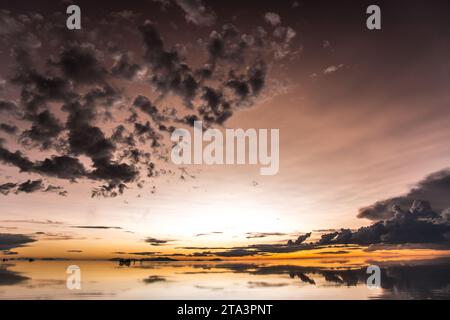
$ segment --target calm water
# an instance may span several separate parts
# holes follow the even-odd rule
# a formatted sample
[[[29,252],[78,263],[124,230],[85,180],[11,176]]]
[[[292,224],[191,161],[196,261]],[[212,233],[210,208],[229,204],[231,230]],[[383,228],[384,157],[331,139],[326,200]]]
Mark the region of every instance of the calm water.
[[[382,269],[381,288],[369,289],[366,285],[366,265],[346,260],[304,260],[269,262],[153,262],[137,263],[128,267],[119,265],[115,262],[97,261],[37,261],[33,262],[15,261],[3,263],[0,267],[0,299],[450,299],[450,259],[437,259],[424,261],[377,263]],[[68,290],[66,286],[66,268],[70,265],[78,265],[81,269],[81,290]]]

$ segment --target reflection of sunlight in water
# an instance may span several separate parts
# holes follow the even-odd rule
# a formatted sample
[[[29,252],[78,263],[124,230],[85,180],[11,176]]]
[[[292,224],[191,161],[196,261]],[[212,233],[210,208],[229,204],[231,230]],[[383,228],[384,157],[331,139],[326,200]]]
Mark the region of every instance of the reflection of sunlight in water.
[[[19,261],[0,267],[0,299],[16,298],[31,299],[195,299],[362,299],[380,298],[399,299],[450,298],[450,286],[449,259],[435,261],[406,263],[381,263],[382,273],[382,288],[370,289],[366,286],[366,266],[357,265],[325,266],[308,261],[228,262],[154,262],[136,263],[128,267],[120,267],[115,262],[99,261],[45,261],[26,262]],[[81,290],[70,291],[66,287],[66,267],[70,264],[80,265],[82,278]]]

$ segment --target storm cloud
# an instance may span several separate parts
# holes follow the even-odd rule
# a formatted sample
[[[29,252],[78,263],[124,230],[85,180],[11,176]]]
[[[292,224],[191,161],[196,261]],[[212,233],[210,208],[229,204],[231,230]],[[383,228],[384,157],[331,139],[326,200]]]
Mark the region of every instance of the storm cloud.
[[[93,197],[120,197],[132,184],[142,188],[147,180],[171,172],[164,167],[170,148],[164,141],[177,125],[191,126],[195,120],[202,120],[206,127],[221,126],[239,110],[253,105],[266,87],[269,69],[266,59],[273,54],[273,44],[286,41],[278,35],[263,34],[259,28],[242,32],[233,24],[215,25],[217,15],[202,0],[176,0],[171,7],[181,9],[187,21],[199,27],[214,25],[214,30],[204,36],[174,46],[157,23],[144,19],[133,11],[114,12],[110,16],[110,20],[92,24],[90,33],[67,33],[56,21],[57,15],[46,17],[45,29],[41,17],[25,15],[19,17],[11,12],[2,12],[2,18],[9,27],[0,36],[0,41],[11,48],[10,71],[2,85],[11,92],[17,92],[15,99],[0,99],[0,112],[13,118],[13,123],[1,123],[0,130],[9,135],[9,140],[2,139],[0,146],[0,163],[15,167],[21,172],[76,182],[90,180],[99,183],[90,190]],[[152,97],[134,93],[131,83],[153,88]],[[202,53],[194,56],[204,61],[190,62],[194,55],[185,49],[194,46]],[[131,38],[141,46],[131,46],[121,39]],[[166,102],[175,97],[177,101],[174,107],[168,107]],[[106,26],[115,30],[101,38]],[[6,195],[11,186],[4,185],[1,192]],[[116,129],[110,134],[109,122],[114,123]],[[125,20],[129,25],[122,29],[119,22]],[[29,186],[24,186],[20,190],[27,191]],[[33,22],[39,21],[33,29]]]
[[[358,215],[359,218],[364,218],[376,221],[393,217],[395,214],[395,206],[405,207],[407,206],[411,206],[415,199],[423,199],[432,203],[437,212],[441,212],[450,207],[450,169],[445,169],[431,174],[411,188],[407,194],[377,202],[369,206],[360,209]]]

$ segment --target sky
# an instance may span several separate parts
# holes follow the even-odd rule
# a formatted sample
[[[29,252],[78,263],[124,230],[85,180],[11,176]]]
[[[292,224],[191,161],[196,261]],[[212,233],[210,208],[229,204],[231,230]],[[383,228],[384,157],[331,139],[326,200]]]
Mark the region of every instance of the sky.
[[[449,5],[445,1],[381,2],[382,30],[366,29],[368,2],[341,1],[333,4],[323,1],[235,1],[165,0],[73,2],[81,8],[82,30],[66,30],[66,9],[71,1],[48,1],[44,3],[1,0],[0,15],[0,248],[7,257],[110,258],[116,257],[231,258],[259,258],[306,255],[329,246],[349,246],[359,253],[394,246],[429,254],[447,252],[450,231],[449,110],[450,50]],[[170,133],[176,128],[192,129],[193,119],[202,120],[207,128],[263,128],[280,130],[280,170],[275,176],[260,176],[258,165],[203,165],[175,166],[170,159]]]

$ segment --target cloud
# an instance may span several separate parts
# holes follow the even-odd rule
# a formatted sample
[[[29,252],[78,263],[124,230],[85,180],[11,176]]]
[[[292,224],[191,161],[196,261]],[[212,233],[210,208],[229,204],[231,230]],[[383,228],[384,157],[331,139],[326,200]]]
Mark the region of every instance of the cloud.
[[[36,172],[52,177],[56,177],[62,179],[72,180],[72,181],[87,175],[87,171],[81,162],[76,158],[65,155],[63,156],[53,156],[42,161],[35,163],[32,171]]]
[[[153,246],[159,246],[166,245],[171,242],[176,241],[174,240],[163,240],[150,237],[149,237],[145,239],[145,243],[146,242]]]
[[[26,223],[35,224],[52,225],[61,225],[65,223],[57,221],[51,220],[37,220],[31,219],[29,220],[4,220],[0,221],[0,222],[5,223]]]
[[[17,192],[20,193],[20,192],[31,193],[42,190],[43,188],[43,184],[42,180],[37,180],[31,181],[33,180],[29,180],[25,182],[18,185]]]
[[[196,237],[207,236],[219,234],[223,234],[223,232],[214,231],[214,232],[203,233],[199,233],[194,236]]]
[[[107,73],[107,71],[100,62],[100,53],[92,43],[71,43],[61,49],[58,61],[54,62],[54,65],[59,66],[66,77],[73,80],[78,83],[88,84],[97,82],[104,79]]]
[[[133,255],[148,256],[152,256],[160,253],[162,252],[129,252],[128,254]]]
[[[411,188],[405,195],[379,201],[367,207],[359,209],[358,217],[376,221],[393,217],[395,214],[394,206],[409,206],[417,199],[422,199],[430,201],[438,212],[450,208],[450,169],[445,169],[431,174]]]
[[[428,201],[415,200],[409,210],[404,210],[399,206],[395,206],[393,209],[395,213],[394,216],[386,220],[379,221],[367,227],[362,227],[354,232],[349,229],[341,229],[340,231],[324,234],[318,242],[319,245],[342,244],[354,244],[367,245],[380,243],[391,244],[426,243],[450,243],[450,224],[446,217],[442,216],[434,211]]]
[[[0,130],[5,132],[9,134],[13,134],[17,133],[18,129],[19,128],[15,125],[10,125],[5,123],[1,123],[0,126]]]
[[[0,193],[4,195],[8,195],[13,189],[17,187],[17,185],[18,184],[9,182],[10,183],[5,183],[0,185]]]
[[[87,238],[69,233],[62,233],[44,232],[38,231],[40,232],[35,232],[34,235],[39,238],[39,240],[53,241],[78,240],[84,240]]]
[[[0,99],[0,112],[12,112],[17,110],[18,109],[16,103],[2,99]]]
[[[340,250],[336,251],[324,251],[318,253],[321,255],[339,255],[351,253],[350,251],[343,250]]]
[[[194,44],[193,40],[173,46],[171,41],[165,41],[156,24],[149,21],[133,25],[136,15],[131,10],[109,14],[109,20],[94,24],[89,34],[67,34],[50,16],[46,25],[42,25],[43,17],[30,14],[20,16],[2,11],[3,23],[9,26],[15,25],[21,28],[8,28],[7,36],[1,39],[11,50],[11,73],[3,85],[6,89],[17,93],[13,100],[0,99],[0,113],[14,116],[13,122],[0,124],[0,130],[14,134],[17,141],[0,141],[0,163],[18,168],[20,172],[71,181],[99,183],[90,190],[93,197],[119,197],[133,184],[141,187],[152,178],[171,173],[164,165],[171,148],[166,145],[165,139],[174,129],[175,124],[191,125],[196,120],[202,120],[207,127],[224,125],[237,111],[254,105],[267,86],[268,66],[266,60],[274,55],[274,45],[279,44],[287,51],[296,31],[279,25],[272,36],[259,28],[243,33],[231,24],[222,25]],[[215,13],[200,0],[176,0],[176,5],[181,8],[190,22],[199,25],[209,25],[215,21]],[[157,96],[151,98],[137,94],[131,87],[137,82],[152,86]],[[184,47],[195,45],[203,61],[188,62]],[[177,102],[174,107],[163,107],[166,97],[173,105],[173,97]],[[2,193],[6,195],[14,188],[10,185],[3,185]],[[143,46],[129,46],[130,40],[143,42]],[[53,186],[42,191],[57,192],[58,188]],[[110,29],[107,36],[101,37],[106,27]],[[127,21],[128,27],[123,27],[119,21]],[[31,32],[33,40],[26,35]]]
[[[340,69],[344,67],[344,64],[341,64],[337,65],[332,65],[326,68],[323,72],[323,74],[331,74],[336,72]]]
[[[214,12],[210,9],[205,6],[202,0],[175,0],[176,4],[184,11],[186,20],[200,26],[210,26],[215,23],[216,16]]]
[[[131,59],[130,53],[126,52],[115,57],[115,61],[111,71],[113,75],[122,77],[129,80],[133,80],[137,78],[142,69],[138,64],[132,62]]]
[[[271,12],[267,12],[264,16],[264,18],[266,21],[267,22],[273,26],[276,26],[280,24],[281,23],[281,19],[279,15],[277,13]]]
[[[311,233],[307,233],[303,235],[300,235],[295,241],[289,240],[288,242],[288,246],[297,245],[299,245],[303,243],[311,236]]]
[[[63,126],[55,116],[47,110],[35,115],[29,115],[28,118],[32,123],[32,127],[30,129],[23,131],[19,139],[21,143],[27,146],[35,145],[43,149],[49,149],[53,144],[56,137],[63,131]]]
[[[35,242],[36,240],[27,235],[19,234],[10,234],[0,233],[0,250],[4,251],[6,250],[10,250],[14,248],[22,247],[29,243]]]
[[[283,236],[287,235],[286,233],[274,232],[249,232],[251,233],[246,233],[247,236],[245,237],[248,239],[258,238],[262,238],[274,236]]]
[[[62,187],[58,186],[49,185],[45,186],[45,185],[41,179],[37,180],[28,180],[22,183],[12,183],[10,182],[0,185],[0,193],[6,196],[11,192],[13,192],[16,194],[23,193],[46,192],[53,192],[57,193],[62,196],[65,196],[67,193]]]
[[[114,229],[118,230],[122,229],[121,227],[113,226],[74,226],[71,228],[86,229]]]

